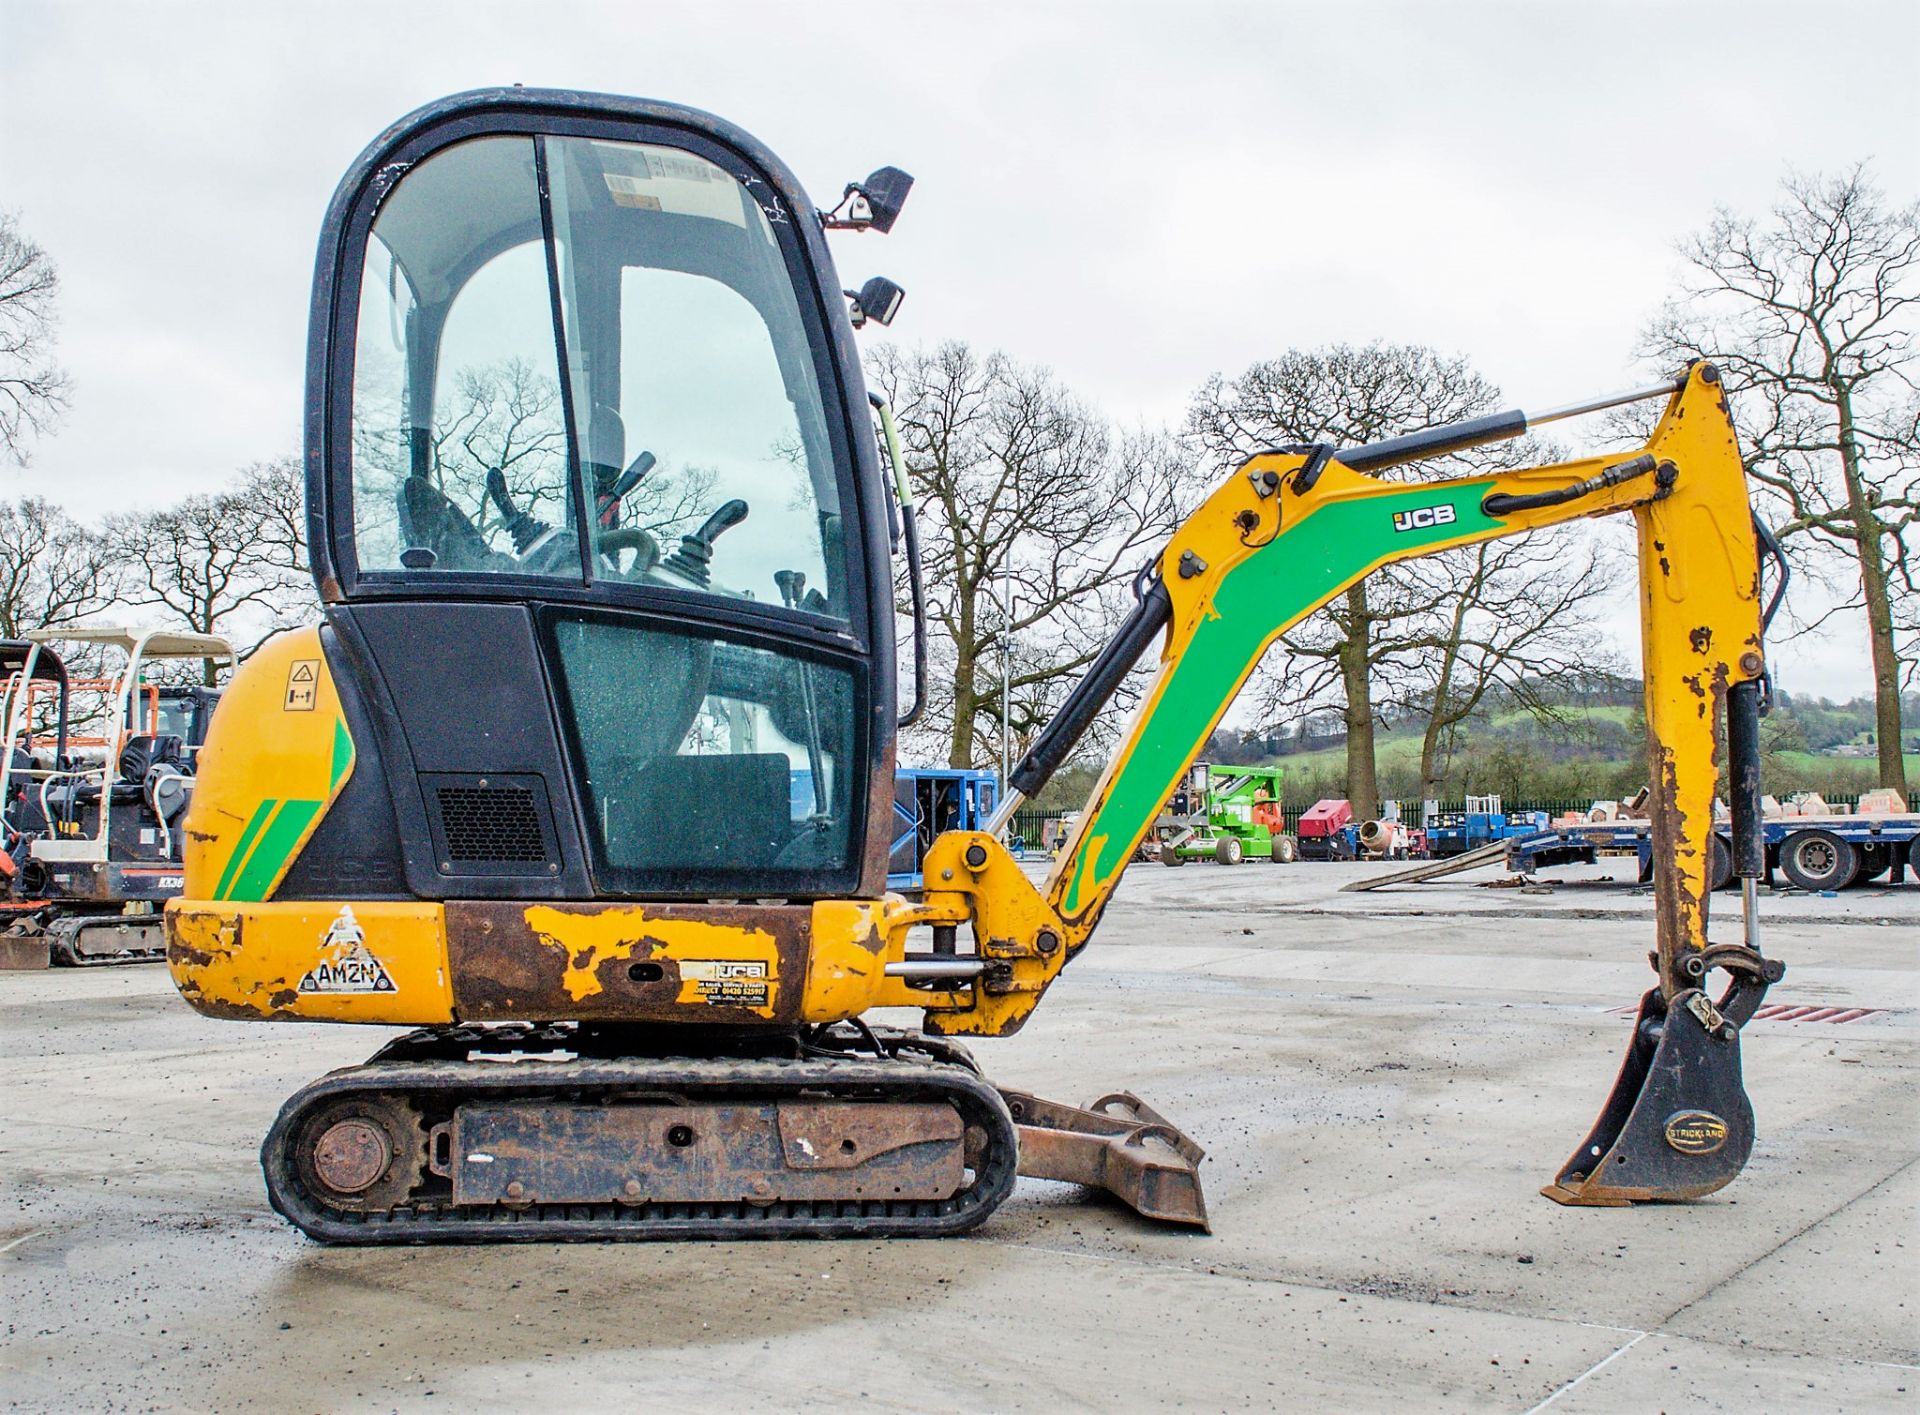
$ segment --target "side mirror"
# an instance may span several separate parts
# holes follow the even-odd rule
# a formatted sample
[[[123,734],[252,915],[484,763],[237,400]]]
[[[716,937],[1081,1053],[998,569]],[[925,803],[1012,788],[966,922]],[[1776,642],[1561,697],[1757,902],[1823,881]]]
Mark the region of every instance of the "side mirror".
[[[869,278],[858,292],[848,290],[843,292],[851,301],[850,316],[854,328],[861,328],[870,318],[884,326],[891,324],[904,298],[904,289],[882,275]]]
[[[884,234],[890,232],[914,183],[911,175],[896,167],[888,166],[876,170],[863,182],[850,183],[845,189],[841,203],[831,212],[823,215],[823,225],[828,229],[874,230]]]

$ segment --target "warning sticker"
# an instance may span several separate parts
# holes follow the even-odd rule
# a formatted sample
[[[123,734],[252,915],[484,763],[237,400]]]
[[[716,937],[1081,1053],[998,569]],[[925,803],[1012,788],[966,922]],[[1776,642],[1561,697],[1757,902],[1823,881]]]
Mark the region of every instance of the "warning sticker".
[[[312,711],[316,707],[319,660],[297,660],[291,665],[285,694],[284,711]]]
[[[682,982],[693,986],[697,995],[709,1005],[756,1007],[768,1007],[771,992],[768,963],[764,960],[681,960],[679,970]]]
[[[364,934],[349,906],[343,906],[322,940],[322,960],[301,978],[299,989],[302,993],[396,993],[396,986],[385,968],[366,948]]]

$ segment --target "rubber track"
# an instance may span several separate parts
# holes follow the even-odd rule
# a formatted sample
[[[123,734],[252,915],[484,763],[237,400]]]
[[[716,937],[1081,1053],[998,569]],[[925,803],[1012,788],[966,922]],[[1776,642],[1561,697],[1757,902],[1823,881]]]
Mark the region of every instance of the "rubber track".
[[[150,949],[127,949],[108,954],[84,954],[77,949],[78,936],[93,919],[88,919],[71,930],[62,930],[59,920],[46,929],[50,950],[50,959],[56,966],[79,967],[92,967],[166,961],[165,939]],[[97,916],[103,927],[124,924],[122,916]],[[161,934],[161,927],[156,919],[154,933]]]
[[[874,1060],[665,1058],[508,1061],[378,1061],[332,1073],[297,1092],[283,1107],[262,1148],[262,1165],[273,1209],[320,1242],[353,1245],[632,1240],[727,1240],[745,1238],[943,1236],[967,1231],[985,1220],[1010,1193],[1017,1171],[1017,1131],[999,1092],[961,1064]],[[671,1092],[693,1101],[852,1093],[863,1099],[948,1101],[989,1139],[972,1184],[947,1200],[821,1200],[750,1203],[547,1204],[455,1207],[444,1193],[425,1196],[380,1214],[332,1209],[304,1188],[289,1145],[310,1107],[359,1092],[408,1098],[434,1122],[464,1102],[515,1099],[583,1100],[636,1090]]]

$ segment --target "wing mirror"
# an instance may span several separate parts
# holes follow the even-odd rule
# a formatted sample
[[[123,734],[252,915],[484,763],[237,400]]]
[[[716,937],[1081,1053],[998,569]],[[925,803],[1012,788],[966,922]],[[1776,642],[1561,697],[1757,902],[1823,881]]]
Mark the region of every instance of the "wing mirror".
[[[856,329],[861,328],[870,318],[884,326],[891,324],[904,298],[904,290],[894,282],[882,276],[871,277],[858,291],[842,291],[850,300],[850,320]]]
[[[847,184],[840,204],[821,218],[826,229],[872,230],[885,234],[892,229],[913,184],[913,178],[899,168],[888,166],[874,171],[865,181]]]

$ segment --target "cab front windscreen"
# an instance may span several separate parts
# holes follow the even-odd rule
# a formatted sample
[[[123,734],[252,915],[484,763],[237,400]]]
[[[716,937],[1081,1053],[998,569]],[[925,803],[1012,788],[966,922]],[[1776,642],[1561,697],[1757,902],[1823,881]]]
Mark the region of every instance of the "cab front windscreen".
[[[513,134],[472,139],[441,150],[409,169],[380,204],[367,248],[355,334],[352,500],[353,554],[361,576],[519,575],[582,584],[605,582],[748,600],[843,620],[849,617],[841,536],[841,496],[813,352],[785,251],[787,215],[765,189],[695,152],[665,145]]]

